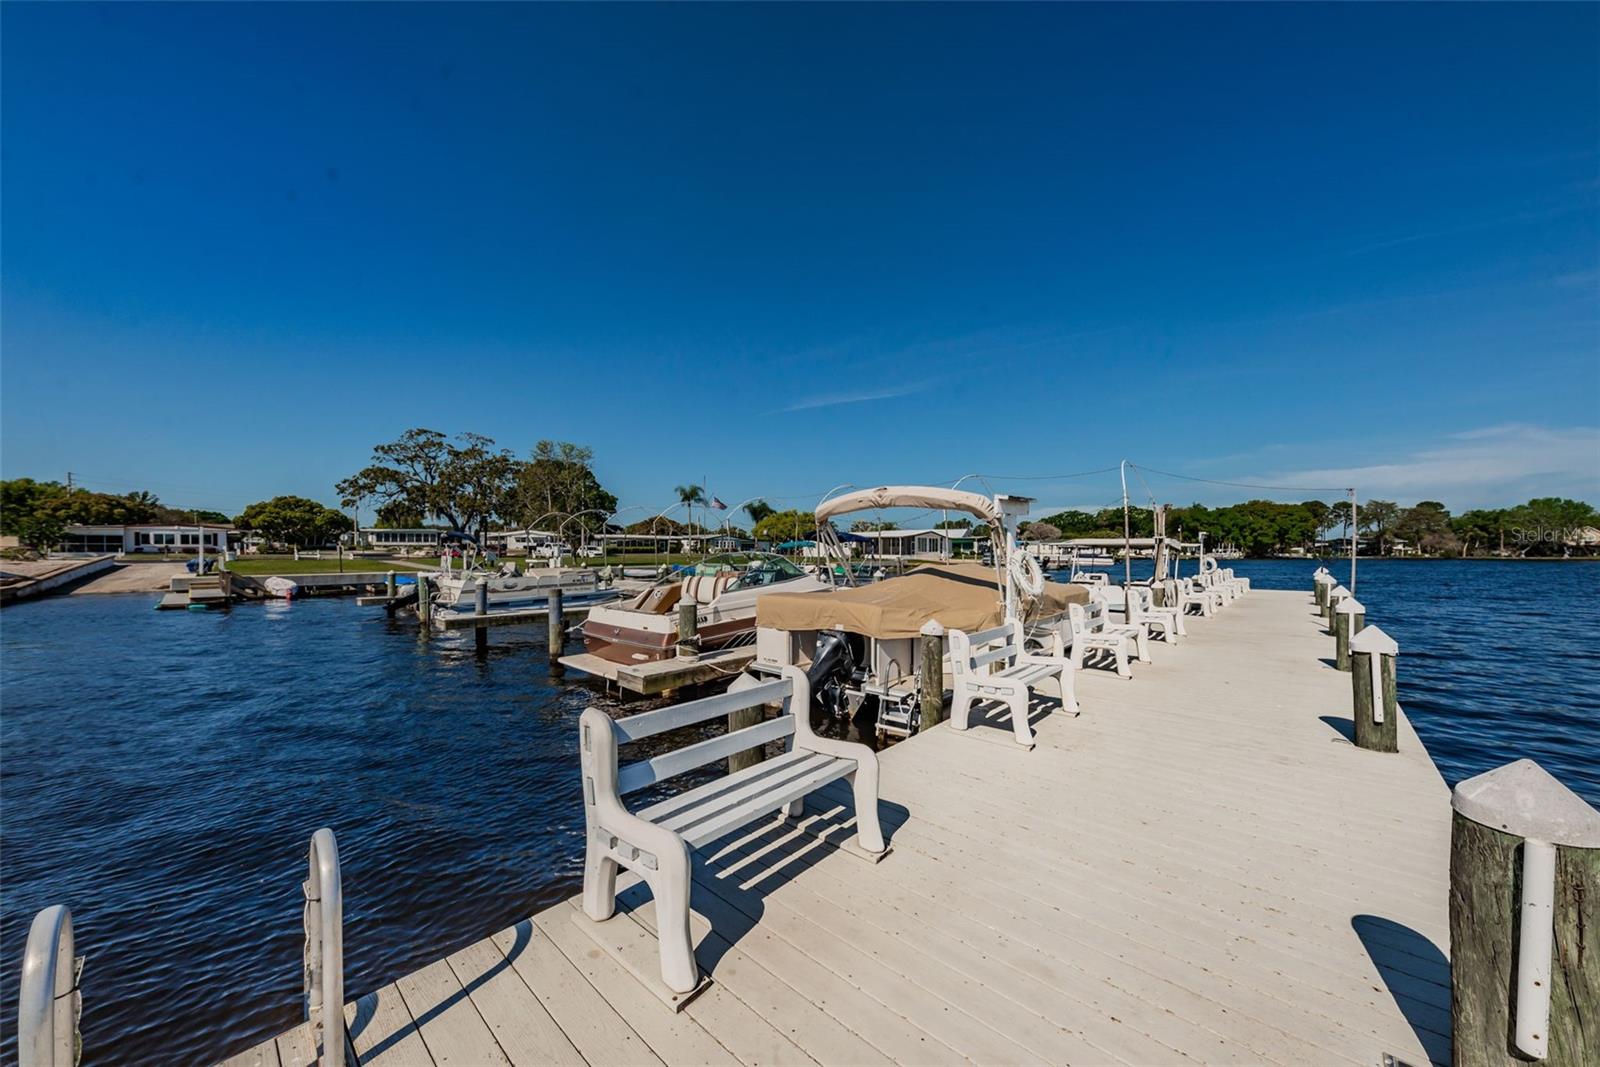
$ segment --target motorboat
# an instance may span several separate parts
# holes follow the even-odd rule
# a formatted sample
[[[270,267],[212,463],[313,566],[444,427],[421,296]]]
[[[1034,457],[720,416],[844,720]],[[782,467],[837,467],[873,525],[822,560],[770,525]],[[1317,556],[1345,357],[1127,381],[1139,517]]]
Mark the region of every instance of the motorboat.
[[[487,611],[535,610],[548,605],[551,590],[560,589],[564,607],[589,607],[613,601],[620,595],[613,589],[602,587],[596,570],[581,568],[534,569],[519,575],[512,564],[507,564],[495,571],[479,567],[462,570],[442,570],[434,576],[434,602],[441,610],[468,613],[475,611],[479,584],[487,585]]]
[[[486,611],[537,610],[548,606],[551,590],[560,589],[564,607],[589,607],[616,599],[620,593],[601,583],[598,571],[582,568],[531,568],[521,574],[514,562],[501,560],[492,553],[480,552],[475,542],[462,534],[444,536],[453,545],[441,555],[439,571],[432,575],[434,587],[433,602],[440,610],[449,613],[471,613],[475,611],[479,586],[487,587]],[[460,567],[456,566],[457,552],[460,556]]]
[[[754,637],[758,600],[778,589],[788,595],[816,594],[835,588],[829,577],[807,571],[782,556],[763,553],[738,553],[713,556],[687,570],[666,575],[629,600],[593,607],[582,627],[586,652],[617,663],[651,662],[675,656],[679,607],[685,600],[697,605],[697,631],[702,653],[750,643]]]
[[[990,529],[989,556],[995,563],[930,564],[898,577],[799,598],[778,591],[761,598],[756,611],[756,657],[732,688],[758,684],[779,675],[784,666],[799,665],[807,671],[816,712],[884,737],[914,734],[920,722],[919,646],[923,627],[931,622],[970,633],[987,629],[1006,619],[1022,619],[1032,635],[1048,636],[1049,629],[1063,625],[1071,604],[1087,604],[1088,589],[1045,581],[1037,559],[1017,544],[1014,525],[1028,511],[1029,498],[1002,495],[992,498],[964,491],[922,486],[885,486],[826,500],[815,509],[819,544],[843,560],[843,550],[830,520],[837,515],[895,507],[966,511]]]
[[[268,595],[275,598],[290,600],[299,595],[300,589],[299,585],[291,579],[280,576],[269,576],[263,580],[262,585]]]

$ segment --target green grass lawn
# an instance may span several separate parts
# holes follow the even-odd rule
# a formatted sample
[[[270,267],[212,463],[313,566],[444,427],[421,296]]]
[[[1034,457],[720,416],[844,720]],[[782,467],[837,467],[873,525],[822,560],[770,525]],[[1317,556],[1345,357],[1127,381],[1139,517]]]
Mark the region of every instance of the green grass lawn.
[[[297,561],[291,557],[245,557],[228,562],[228,570],[236,574],[257,576],[268,575],[320,574],[342,572],[381,572],[392,570],[403,574],[418,569],[419,561],[402,561],[364,557],[357,558],[345,557],[342,563],[336,558],[326,557],[322,559],[302,559]]]

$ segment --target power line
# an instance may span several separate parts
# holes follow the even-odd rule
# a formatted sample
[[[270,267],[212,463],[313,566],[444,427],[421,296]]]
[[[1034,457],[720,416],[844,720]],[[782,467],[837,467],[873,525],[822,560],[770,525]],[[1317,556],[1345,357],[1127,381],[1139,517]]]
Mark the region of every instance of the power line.
[[[1269,485],[1250,483],[1244,483],[1189,476],[1147,467],[1151,472],[1160,475],[1187,481],[1233,487],[1292,492],[1347,492],[1350,487],[1314,487]]]

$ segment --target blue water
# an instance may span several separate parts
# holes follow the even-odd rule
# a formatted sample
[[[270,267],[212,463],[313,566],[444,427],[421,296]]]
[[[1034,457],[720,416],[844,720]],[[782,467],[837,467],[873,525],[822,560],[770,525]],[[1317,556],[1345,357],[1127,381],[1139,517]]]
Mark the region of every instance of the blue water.
[[[83,1029],[87,1063],[206,1063],[294,1024],[300,1018],[301,892],[307,838],[322,824],[336,829],[345,863],[347,992],[358,995],[567,896],[578,884],[582,821],[576,775],[575,718],[588,702],[610,702],[589,686],[550,677],[542,631],[499,629],[482,657],[465,635],[419,641],[415,627],[342,599],[241,606],[225,613],[154,612],[152,596],[74,596],[7,608],[0,626],[0,783],[4,836],[0,859],[0,1006],[10,1060],[18,965],[32,914],[56,901],[73,907],[80,951],[87,953]],[[1530,755],[1591,801],[1600,805],[1600,707],[1600,564],[1362,561],[1358,591],[1370,618],[1401,642],[1401,700],[1449,782]],[[1311,562],[1241,560],[1234,566],[1259,588],[1309,589]]]

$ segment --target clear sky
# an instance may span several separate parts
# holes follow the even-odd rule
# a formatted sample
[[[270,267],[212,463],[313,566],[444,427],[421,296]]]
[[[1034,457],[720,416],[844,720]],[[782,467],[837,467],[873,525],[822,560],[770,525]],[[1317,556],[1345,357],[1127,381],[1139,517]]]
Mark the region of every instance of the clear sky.
[[[1596,5],[855,7],[278,5],[87,6],[6,3],[1,9],[0,464],[6,476],[65,477],[113,492],[148,486],[169,503],[233,510],[286,491],[335,502],[332,484],[409,426],[483,433],[522,453],[543,436],[592,445],[602,479],[630,506],[664,506],[675,484],[703,479],[729,505],[756,494],[804,508],[837,483],[942,482],[973,472],[1049,506],[1112,503],[1116,475],[1022,481],[1134,462],[1195,477],[1290,486],[1359,486],[1364,497],[1441,499],[1456,509],[1557,493],[1600,501],[1600,13]],[[1175,503],[1315,496],[1185,482],[1145,471],[1152,494]]]

